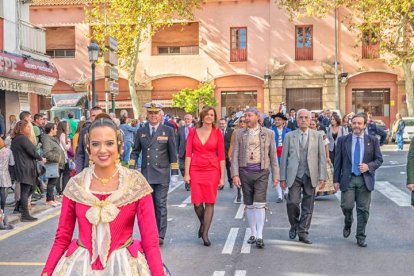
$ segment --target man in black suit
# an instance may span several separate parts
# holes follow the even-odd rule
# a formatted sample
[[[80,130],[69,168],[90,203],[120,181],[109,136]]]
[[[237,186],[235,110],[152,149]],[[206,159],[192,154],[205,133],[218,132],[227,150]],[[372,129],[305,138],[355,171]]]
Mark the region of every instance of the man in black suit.
[[[288,128],[292,131],[296,130],[298,127],[298,125],[296,119],[296,110],[293,108],[291,108],[289,113],[289,117],[287,125]]]
[[[274,123],[274,121],[273,117],[274,113],[273,111],[269,111],[269,116],[265,118],[264,119],[263,125],[267,128],[271,129]]]
[[[163,244],[167,228],[167,201],[170,179],[170,171],[171,173],[171,181],[176,183],[178,174],[177,152],[176,147],[174,129],[165,125],[161,124],[162,118],[160,114],[161,109],[161,105],[156,103],[148,103],[143,106],[147,108],[148,120],[148,124],[138,130],[136,134],[134,146],[129,163],[130,168],[134,168],[137,160],[142,151],[142,159],[141,172],[148,182],[153,190],[152,196],[155,209],[155,213],[159,235],[159,243]]]
[[[225,118],[221,118],[219,122],[219,127],[222,132],[224,138],[225,152],[226,162],[226,166],[227,176],[230,188],[233,188],[233,183],[230,170],[231,166],[231,161],[230,163],[228,152],[229,154],[230,142],[233,131],[233,129],[229,127],[227,127],[227,123]]]
[[[192,122],[194,117],[190,114],[185,114],[184,119],[185,125],[178,128],[177,139],[177,149],[179,160],[179,168],[182,176],[184,176],[185,166],[185,159],[186,145],[187,139],[190,129],[194,126]],[[185,183],[185,188],[188,192],[190,189],[190,185],[187,183]]]
[[[374,137],[365,134],[365,129],[367,125],[367,116],[363,113],[359,113],[352,118],[352,127],[353,133],[340,137],[337,142],[334,165],[334,185],[336,190],[340,189],[342,193],[341,198],[341,205],[342,211],[345,217],[345,224],[342,235],[346,238],[350,236],[353,219],[353,210],[356,201],[357,224],[356,237],[358,246],[363,247],[367,246],[365,241],[366,237],[365,230],[369,215],[369,211],[371,199],[371,193],[374,189],[375,181],[375,171],[380,167],[383,162],[378,140]]]

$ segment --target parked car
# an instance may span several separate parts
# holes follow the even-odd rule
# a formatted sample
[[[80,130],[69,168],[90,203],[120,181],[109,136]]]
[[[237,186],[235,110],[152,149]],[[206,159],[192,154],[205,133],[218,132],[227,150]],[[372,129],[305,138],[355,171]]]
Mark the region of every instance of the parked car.
[[[405,123],[405,127],[403,137],[404,142],[410,142],[412,138],[414,135],[414,117],[405,117],[403,119]]]

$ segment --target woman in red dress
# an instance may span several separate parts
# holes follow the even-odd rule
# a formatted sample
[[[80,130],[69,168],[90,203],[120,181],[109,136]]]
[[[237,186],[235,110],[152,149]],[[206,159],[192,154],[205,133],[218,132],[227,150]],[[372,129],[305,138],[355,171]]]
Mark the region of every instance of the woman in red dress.
[[[215,109],[211,107],[207,107],[202,110],[199,117],[200,119],[196,128],[191,129],[188,138],[186,146],[185,173],[184,181],[191,184],[191,198],[197,216],[200,222],[200,226],[197,237],[202,238],[205,246],[210,246],[211,244],[208,237],[208,233],[214,213],[214,205],[216,201],[217,192],[219,188],[224,186],[225,164],[224,139],[221,130],[216,127],[217,115]]]

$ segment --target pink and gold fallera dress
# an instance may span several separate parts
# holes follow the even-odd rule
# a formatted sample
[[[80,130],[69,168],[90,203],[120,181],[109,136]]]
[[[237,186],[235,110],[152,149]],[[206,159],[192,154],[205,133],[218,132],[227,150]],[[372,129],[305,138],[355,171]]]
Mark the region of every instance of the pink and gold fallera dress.
[[[146,275],[159,276],[165,276],[159,245],[158,233],[151,194],[152,190],[146,180],[138,171],[131,170],[119,166],[120,182],[118,189],[111,193],[95,193],[89,189],[94,167],[84,169],[81,173],[71,179],[64,190],[64,195],[59,223],[54,243],[43,271],[42,275],[89,276],[105,276],[114,275],[133,276],[137,275],[142,276]],[[142,241],[132,240],[135,217],[137,220]],[[79,239],[72,239],[76,221],[78,222]]]

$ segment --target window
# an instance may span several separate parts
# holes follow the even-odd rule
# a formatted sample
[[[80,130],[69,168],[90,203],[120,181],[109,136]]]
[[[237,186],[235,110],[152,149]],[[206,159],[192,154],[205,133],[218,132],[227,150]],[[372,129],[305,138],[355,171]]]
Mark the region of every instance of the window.
[[[53,58],[71,58],[75,57],[76,48],[75,37],[75,27],[50,27],[46,29],[46,54]]]
[[[158,47],[158,55],[194,55],[199,53],[199,47],[197,46],[161,46],[163,47]]]
[[[48,50],[46,51],[46,55],[50,56],[52,58],[62,58],[71,57],[75,57],[75,49],[58,49],[54,50]]]
[[[390,115],[390,89],[353,89],[352,92],[353,96],[352,97],[352,106],[353,112],[357,113],[362,112],[371,112],[373,116],[386,116],[386,117]]]
[[[296,26],[295,29],[295,59],[298,60],[313,60],[313,26],[311,25],[308,25],[304,26]]]
[[[362,58],[367,59],[375,59],[380,57],[379,52],[379,43],[378,38],[375,32],[375,30],[365,30],[364,32],[363,30],[362,43]]]
[[[322,88],[287,88],[286,91],[287,106],[291,108],[295,108],[297,110],[303,108],[310,110],[318,110],[322,109]]]
[[[236,62],[247,61],[247,28],[243,27],[244,28],[232,28],[230,29],[231,33],[231,41],[230,60],[232,62]]]

